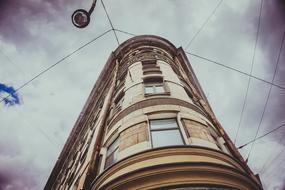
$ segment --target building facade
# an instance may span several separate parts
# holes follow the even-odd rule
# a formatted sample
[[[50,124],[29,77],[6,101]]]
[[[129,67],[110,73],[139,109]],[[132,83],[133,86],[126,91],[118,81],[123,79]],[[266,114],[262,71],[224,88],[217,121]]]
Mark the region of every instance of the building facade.
[[[241,156],[216,118],[203,92],[188,60],[182,48],[177,48],[170,42],[160,37],[147,35],[132,38],[123,43],[111,54],[92,91],[68,139],[46,184],[45,189],[68,190],[102,190],[153,189],[177,189],[182,190],[197,189],[205,190],[209,189],[248,190],[259,190],[263,189],[258,175],[254,175]]]

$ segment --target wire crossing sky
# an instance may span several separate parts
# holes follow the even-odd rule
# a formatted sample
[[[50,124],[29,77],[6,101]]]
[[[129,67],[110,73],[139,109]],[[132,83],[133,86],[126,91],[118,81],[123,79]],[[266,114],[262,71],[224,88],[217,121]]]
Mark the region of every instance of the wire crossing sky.
[[[249,165],[255,171],[262,171],[260,175],[266,189],[282,189],[284,185],[283,166],[275,167],[284,157],[282,152],[285,142],[279,140],[285,132],[284,127],[279,126],[284,122],[285,108],[285,81],[284,50],[278,55],[285,24],[284,4],[277,1],[262,1],[208,0],[155,1],[149,0],[142,1],[124,0],[125,1],[105,0],[97,4],[88,27],[84,29],[77,29],[70,23],[70,17],[73,11],[79,8],[88,9],[90,2],[69,0],[45,2],[41,1],[23,1],[12,0],[0,2],[2,10],[0,28],[1,51],[0,56],[0,83],[9,86],[13,86],[21,98],[21,106],[1,106],[0,111],[0,188],[6,190],[8,186],[13,189],[42,189],[58,155],[96,80],[110,54],[119,44],[135,35],[152,34],[164,37],[179,47],[184,44],[191,44],[191,51],[186,52],[198,78],[220,122],[233,140],[239,123],[247,83],[251,80],[239,133],[236,143],[243,146],[240,150],[245,158],[250,150],[250,145],[256,142],[251,153]],[[2,93],[1,102],[10,95]],[[255,51],[254,65],[250,64]],[[89,41],[98,37],[95,44]],[[261,26],[257,36],[257,25]],[[277,58],[281,60],[276,68]],[[272,88],[269,97],[267,91]],[[25,170],[21,176],[17,174]],[[13,60],[13,65],[7,58]],[[268,169],[271,175],[266,174]],[[17,11],[20,6],[22,11]],[[255,44],[258,37],[258,45]]]

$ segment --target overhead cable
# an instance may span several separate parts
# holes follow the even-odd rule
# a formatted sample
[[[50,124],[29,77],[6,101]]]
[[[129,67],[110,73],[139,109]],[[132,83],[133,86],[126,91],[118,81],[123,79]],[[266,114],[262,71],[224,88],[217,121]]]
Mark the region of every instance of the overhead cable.
[[[256,138],[251,140],[244,144],[238,147],[238,149],[241,149],[250,144],[260,139],[261,139],[266,136],[276,131],[285,126],[285,122],[284,124],[280,125],[277,127],[262,135]]]
[[[110,29],[108,30],[96,37],[91,40],[78,48],[65,56],[55,63],[45,69],[23,84],[14,91],[17,92],[23,88],[36,79],[59,64],[65,60],[70,57],[77,52],[102,37],[111,31],[113,31]],[[4,101],[4,100],[12,95],[9,94],[0,100],[0,103]]]
[[[213,63],[220,66],[236,72],[237,72],[246,76],[248,76],[257,80],[261,81],[270,85],[272,85],[280,89],[285,90],[285,87],[273,83],[265,80],[256,76],[247,73],[237,69],[223,64],[218,62],[202,56],[198,55],[194,53],[186,52],[188,54],[204,60],[210,63]]]
[[[260,130],[261,124],[263,120],[266,109],[268,104],[269,98],[271,94],[272,89],[272,85],[270,85],[270,88],[267,96],[266,101],[261,117],[254,139],[256,139],[258,134]],[[278,56],[276,66],[275,64],[275,68],[272,80],[271,82],[273,83],[274,82],[278,67],[279,61],[280,61],[280,57],[283,47],[284,39],[285,35],[285,31],[282,37],[281,45],[280,47]],[[254,141],[251,146],[251,148],[248,154],[247,159],[248,160],[253,149],[255,144],[255,141]]]
[[[265,170],[266,167],[270,167],[269,168],[273,166],[274,164],[271,163],[275,163],[275,162],[282,154],[285,150],[285,147],[283,147],[277,155],[270,161],[269,162],[269,158],[268,160],[269,156],[267,159],[259,173],[263,173],[264,170],[268,172],[270,170],[266,169],[268,170]],[[284,135],[283,136],[284,138]]]
[[[114,29],[114,30],[128,35],[133,36],[138,36],[132,33],[128,32],[118,29]]]
[[[105,13],[109,22],[115,37],[118,44],[119,46],[120,44],[120,42],[119,41],[115,30],[113,24],[107,11],[104,3],[103,0],[101,0],[102,5]]]
[[[203,60],[207,61],[208,63],[212,63],[225,68],[239,73],[243,75],[248,76],[257,80],[263,82],[267,84],[272,85],[282,90],[285,90],[285,87],[282,86],[268,81],[266,80],[245,72],[232,67],[226,65],[221,63],[205,57],[197,54],[195,53],[185,51],[185,53]],[[137,35],[132,33],[117,29],[115,29],[116,31],[132,36],[137,36]]]
[[[220,0],[214,9],[211,13],[203,23],[196,33],[195,34],[190,41],[186,46],[185,50],[187,50],[192,43],[198,35],[203,29],[205,26],[215,13],[216,11],[223,1],[224,0]]]
[[[257,30],[256,34],[255,43],[254,47],[252,60],[251,62],[251,66],[250,75],[252,75],[253,69],[254,64],[255,60],[256,51],[258,40],[260,30],[261,18],[263,4],[263,0],[261,0],[259,12],[259,16]],[[237,140],[238,136],[241,126],[241,124],[243,117],[246,104],[251,81],[251,77],[249,77],[247,85],[246,92],[242,108],[239,121],[238,126],[235,137],[234,142],[235,145]]]

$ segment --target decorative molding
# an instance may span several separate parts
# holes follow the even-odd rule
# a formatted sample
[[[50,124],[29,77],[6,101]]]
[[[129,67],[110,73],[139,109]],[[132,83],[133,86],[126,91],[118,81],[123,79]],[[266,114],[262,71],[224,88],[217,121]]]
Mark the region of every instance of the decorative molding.
[[[208,118],[208,116],[200,109],[196,106],[190,103],[183,100],[178,99],[174,98],[158,96],[159,97],[155,97],[143,100],[139,102],[137,102],[130,106],[122,110],[116,115],[112,118],[110,122],[108,127],[109,129],[110,130],[116,123],[127,115],[139,109],[141,109],[152,106],[161,105],[177,105],[192,109],[195,111]]]
[[[135,189],[151,189],[169,185],[188,184],[202,184],[223,185],[240,189],[257,190],[262,189],[256,182],[252,180],[244,170],[241,164],[233,158],[221,152],[214,150],[200,147],[186,146],[177,146],[173,147],[166,147],[144,151],[135,155],[126,158],[122,160],[110,167],[99,176],[95,180],[93,184],[93,190],[98,189],[123,189],[121,187]],[[179,154],[181,156],[186,156],[195,155],[202,158],[212,158],[223,161],[225,164],[210,162],[200,161],[196,160],[185,162],[185,160],[180,160]],[[144,167],[140,167],[136,169],[135,165],[148,160],[150,161],[156,158],[158,158],[162,160],[160,164],[156,165],[157,164],[148,165]],[[166,162],[166,157],[176,155],[177,159]],[[125,171],[127,167],[130,171]]]

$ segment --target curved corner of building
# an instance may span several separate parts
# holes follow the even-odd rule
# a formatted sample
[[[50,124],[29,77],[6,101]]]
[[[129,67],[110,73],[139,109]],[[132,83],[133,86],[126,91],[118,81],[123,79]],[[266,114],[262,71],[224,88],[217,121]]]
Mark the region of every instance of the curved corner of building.
[[[251,171],[243,160],[223,129],[217,121],[188,60],[181,48],[177,49],[174,45],[167,40],[157,36],[145,35],[132,38],[121,44],[113,53],[89,97],[80,120],[75,127],[73,136],[67,146],[69,149],[64,151],[65,155],[62,159],[52,182],[55,189],[68,189],[72,187],[78,190],[84,188],[95,190],[160,189],[177,189],[190,190],[194,189],[237,190],[262,190],[261,182]]]

